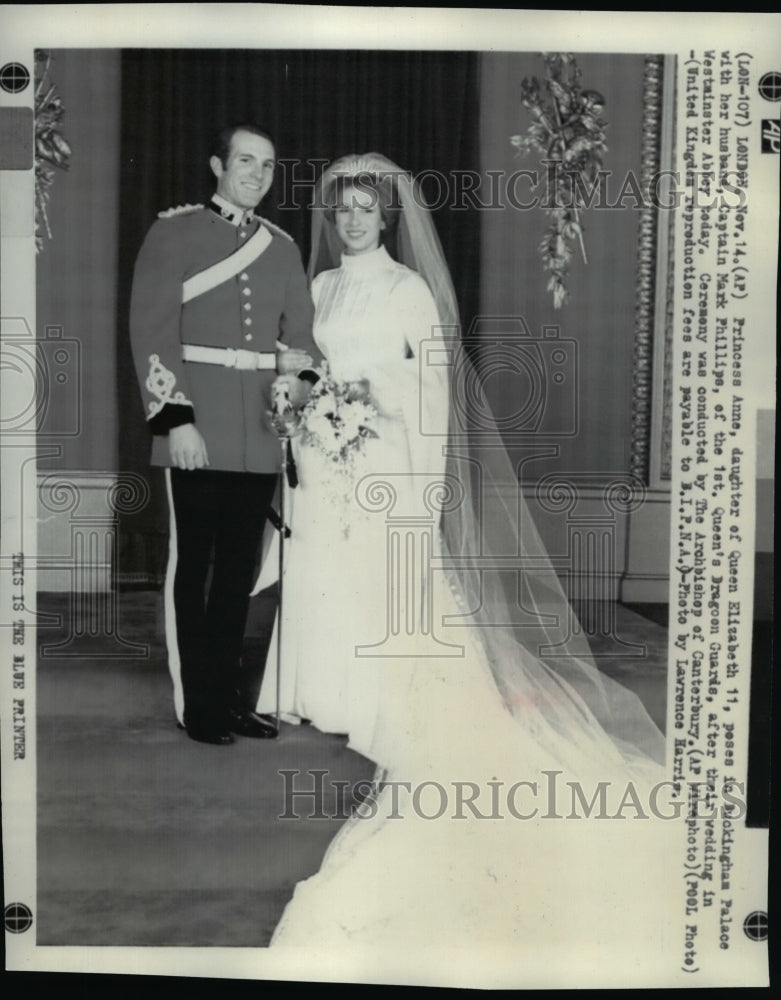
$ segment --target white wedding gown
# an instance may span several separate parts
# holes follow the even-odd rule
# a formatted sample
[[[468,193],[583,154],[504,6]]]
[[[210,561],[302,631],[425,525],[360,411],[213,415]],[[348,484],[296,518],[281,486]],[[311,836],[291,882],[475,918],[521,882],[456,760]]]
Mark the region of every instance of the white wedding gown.
[[[467,628],[440,628],[442,616],[459,614],[458,598],[437,571],[421,593],[419,556],[429,538],[435,558],[438,544],[434,515],[421,499],[441,451],[448,410],[441,366],[422,364],[438,317],[426,283],[380,250],[343,259],[342,268],[324,272],[314,281],[315,336],[337,379],[368,378],[382,416],[349,482],[314,449],[295,443],[299,476],[284,584],[282,711],[305,718],[324,732],[348,734],[350,746],[376,763],[388,785],[338,833],[317,874],[298,885],[273,938],[272,947],[328,952],[340,961],[341,975],[387,981],[377,968],[413,969],[416,954],[438,982],[467,957],[511,970],[515,985],[587,985],[591,969],[604,984],[624,966],[647,970],[650,982],[667,945],[668,917],[681,909],[670,866],[679,857],[679,824],[639,818],[624,796],[630,781],[648,815],[647,789],[664,778],[663,768],[648,761],[627,761],[594,721],[575,710],[569,732],[553,726],[530,703],[522,722],[505,709],[477,635]],[[567,818],[573,811],[570,780],[579,781],[588,801],[601,782],[609,782],[610,816],[624,800],[623,819]],[[260,706],[274,705],[272,670]],[[391,538],[401,528],[399,551]]]

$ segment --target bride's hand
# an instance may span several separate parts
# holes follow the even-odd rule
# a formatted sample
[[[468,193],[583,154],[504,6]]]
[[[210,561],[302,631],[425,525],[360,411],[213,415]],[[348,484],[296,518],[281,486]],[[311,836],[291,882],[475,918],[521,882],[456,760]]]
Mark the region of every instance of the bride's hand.
[[[362,396],[371,395],[371,386],[369,378],[357,377],[352,379],[347,380],[347,385],[354,391],[357,396]]]

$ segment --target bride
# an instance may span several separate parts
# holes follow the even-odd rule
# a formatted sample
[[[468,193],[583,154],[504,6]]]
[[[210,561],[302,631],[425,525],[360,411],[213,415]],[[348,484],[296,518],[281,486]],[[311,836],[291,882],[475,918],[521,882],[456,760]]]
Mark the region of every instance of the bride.
[[[323,172],[316,201],[309,277],[316,310],[314,334],[335,381],[365,393],[375,410],[363,436],[342,464],[316,443],[312,419],[293,440],[299,475],[286,568],[280,697],[282,712],[309,720],[323,732],[347,734],[350,746],[378,766],[371,793],[340,830],[316,875],[299,884],[274,935],[272,946],[365,953],[447,955],[443,971],[459,956],[506,952],[525,982],[542,984],[552,963],[567,957],[572,971],[630,954],[633,947],[658,958],[666,918],[667,838],[675,824],[655,821],[663,810],[664,740],[637,698],[598,672],[524,503],[510,462],[483,399],[474,362],[459,339],[456,299],[436,232],[420,191],[408,174],[380,155],[342,157]],[[268,671],[260,708],[267,711],[275,699],[273,669]]]

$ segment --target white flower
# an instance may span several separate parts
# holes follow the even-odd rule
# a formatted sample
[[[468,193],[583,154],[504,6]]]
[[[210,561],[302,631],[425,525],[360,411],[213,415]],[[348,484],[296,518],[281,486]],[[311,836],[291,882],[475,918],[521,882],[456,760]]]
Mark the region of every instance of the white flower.
[[[311,411],[310,418],[324,418],[329,414],[333,413],[334,409],[334,399],[328,395],[322,395],[315,402]]]
[[[365,415],[357,405],[353,405],[343,408],[340,414],[343,424],[343,433],[346,438],[351,439],[359,436],[363,423],[365,419]]]
[[[313,413],[308,418],[306,422],[306,428],[311,434],[316,435],[324,440],[331,436],[333,426],[330,420],[323,414]]]

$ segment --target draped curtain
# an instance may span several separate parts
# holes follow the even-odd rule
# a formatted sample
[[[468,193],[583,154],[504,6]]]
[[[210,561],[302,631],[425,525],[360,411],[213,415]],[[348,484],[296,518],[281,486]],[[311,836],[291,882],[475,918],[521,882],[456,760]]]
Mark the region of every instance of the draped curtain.
[[[480,220],[476,211],[455,211],[447,193],[455,188],[454,171],[479,170],[479,112],[478,57],[476,53],[282,50],[262,51],[131,50],[122,54],[118,383],[120,468],[148,478],[151,499],[141,511],[123,518],[120,525],[119,578],[121,585],[158,586],[165,571],[167,516],[162,474],[148,466],[150,441],[132,364],[127,321],[133,265],[144,235],[160,210],[175,205],[207,201],[215,186],[207,164],[212,135],[223,125],[253,120],[274,135],[280,165],[275,183],[259,210],[294,236],[306,260],[309,250],[309,204],[312,183],[320,169],[312,161],[328,161],[350,152],[378,151],[417,175],[425,171],[430,181],[423,189],[437,205],[435,220],[456,287],[465,328],[478,311]],[[448,178],[443,188],[436,184],[435,173]]]

